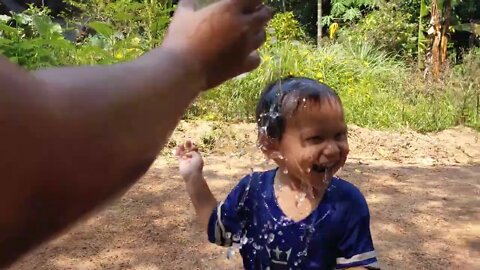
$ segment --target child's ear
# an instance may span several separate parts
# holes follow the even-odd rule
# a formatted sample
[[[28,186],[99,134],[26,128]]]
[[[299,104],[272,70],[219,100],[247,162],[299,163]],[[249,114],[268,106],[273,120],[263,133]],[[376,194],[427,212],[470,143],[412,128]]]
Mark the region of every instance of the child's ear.
[[[279,148],[279,144],[278,139],[276,139],[272,138],[265,134],[261,134],[260,133],[258,142],[261,150],[264,155],[268,158],[273,160],[274,159],[278,156]]]

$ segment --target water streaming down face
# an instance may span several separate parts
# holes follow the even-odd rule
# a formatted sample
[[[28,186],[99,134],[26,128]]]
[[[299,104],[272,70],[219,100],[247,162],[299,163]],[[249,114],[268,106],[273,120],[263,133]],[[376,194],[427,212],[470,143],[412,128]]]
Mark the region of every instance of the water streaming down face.
[[[328,168],[325,168],[324,174],[324,178],[323,180],[324,184],[328,184],[329,182],[329,176],[327,175],[329,171],[328,172]]]
[[[271,135],[269,129],[273,121],[279,117],[287,118],[278,111],[278,106],[276,109],[273,103],[267,114],[260,115],[264,117],[263,121],[259,121],[262,125],[259,126],[260,133],[267,136]],[[301,241],[305,243],[305,249],[297,255],[304,257],[308,255],[308,247],[314,232],[315,232],[315,224],[323,220],[328,214],[320,219],[316,218],[312,219],[312,224],[305,226],[306,234],[301,236]],[[306,179],[302,179],[300,183],[302,192],[297,196],[296,201],[297,207],[304,202],[308,193],[313,199],[313,188]],[[282,94],[282,86],[277,88],[276,98],[278,99],[277,104],[282,102],[283,95]],[[275,234],[271,233],[267,237],[266,233],[263,237],[267,239],[267,245],[275,240]],[[328,168],[325,167],[323,183],[328,184],[329,180],[328,172]],[[308,177],[312,171],[310,167],[300,171],[303,171],[302,176]],[[281,153],[275,153],[270,156],[273,158],[285,159]],[[292,221],[287,217],[283,217],[287,220],[279,224],[282,226],[286,226],[287,222]],[[289,173],[288,168],[284,167],[281,172],[287,176]],[[303,259],[293,262],[296,267],[300,265]],[[307,108],[306,99],[302,99],[303,108]],[[278,230],[278,235],[282,236],[283,234],[282,230]],[[279,190],[282,191],[283,186],[279,184]]]

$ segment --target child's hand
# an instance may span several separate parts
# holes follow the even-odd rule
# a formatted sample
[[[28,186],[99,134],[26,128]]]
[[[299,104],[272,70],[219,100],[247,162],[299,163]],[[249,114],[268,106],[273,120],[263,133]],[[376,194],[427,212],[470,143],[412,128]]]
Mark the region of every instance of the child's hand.
[[[203,159],[201,155],[198,151],[198,147],[190,141],[186,141],[185,145],[180,145],[176,151],[176,155],[179,160],[179,170],[180,174],[186,181],[200,177],[201,179],[204,163]]]

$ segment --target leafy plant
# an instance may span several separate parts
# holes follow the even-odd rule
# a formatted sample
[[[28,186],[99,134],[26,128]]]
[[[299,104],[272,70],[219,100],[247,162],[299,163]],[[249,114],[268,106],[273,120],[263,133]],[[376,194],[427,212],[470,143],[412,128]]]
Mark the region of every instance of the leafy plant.
[[[377,10],[370,13],[351,28],[345,28],[339,31],[339,42],[347,41],[361,44],[367,41],[375,46],[384,50],[390,53],[402,56],[415,57],[417,49],[417,42],[416,25],[410,22],[412,15],[399,10],[397,5],[389,3],[384,5]]]
[[[300,41],[306,39],[306,35],[298,21],[295,18],[293,12],[288,12],[284,13],[279,13],[274,16],[271,20],[267,29],[268,33],[268,41],[283,41]]]
[[[323,24],[329,25],[333,22],[342,23],[347,23],[354,22],[362,17],[363,11],[368,10],[372,10],[375,8],[379,7],[383,0],[331,0],[332,7],[329,15],[323,17]]]

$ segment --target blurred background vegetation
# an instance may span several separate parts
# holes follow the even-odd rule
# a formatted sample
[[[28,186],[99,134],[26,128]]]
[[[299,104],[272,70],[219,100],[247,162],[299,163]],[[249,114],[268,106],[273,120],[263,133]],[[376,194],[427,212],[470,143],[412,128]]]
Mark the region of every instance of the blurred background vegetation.
[[[435,131],[458,125],[465,125],[480,130],[480,0],[273,0],[268,2],[276,9],[276,14],[268,27],[268,41],[260,51],[264,62],[254,72],[240,76],[201,96],[186,113],[185,118],[230,121],[253,121],[254,107],[260,92],[268,82],[287,74],[312,77],[328,84],[337,90],[343,101],[349,123],[376,129],[398,129],[407,128],[422,132]],[[175,2],[158,0],[96,0],[84,1],[0,0],[0,53],[29,70],[47,67],[119,63],[131,60],[160,44],[175,8]]]

